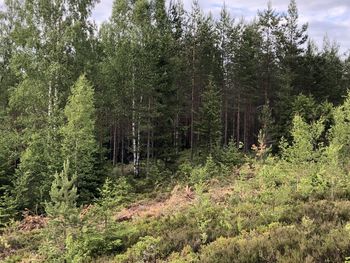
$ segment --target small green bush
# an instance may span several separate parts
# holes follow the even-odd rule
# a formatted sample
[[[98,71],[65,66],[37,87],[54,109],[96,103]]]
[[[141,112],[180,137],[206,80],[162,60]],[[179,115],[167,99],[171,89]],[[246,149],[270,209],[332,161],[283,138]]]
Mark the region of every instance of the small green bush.
[[[159,253],[160,253],[159,247],[161,242],[161,238],[157,237],[158,238],[155,238],[151,236],[144,236],[146,237],[141,237],[139,241],[133,246],[128,249],[125,254],[117,255],[115,258],[116,262],[121,263],[128,263],[149,262],[155,262],[157,257],[159,257]]]

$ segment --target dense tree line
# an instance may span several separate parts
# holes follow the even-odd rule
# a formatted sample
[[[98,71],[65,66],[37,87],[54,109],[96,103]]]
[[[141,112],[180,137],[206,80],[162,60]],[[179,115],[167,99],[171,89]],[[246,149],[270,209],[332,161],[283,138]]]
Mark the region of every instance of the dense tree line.
[[[339,105],[350,85],[350,59],[340,55],[338,46],[326,40],[321,50],[307,37],[307,25],[299,25],[296,2],[292,0],[285,14],[276,12],[271,5],[259,12],[252,22],[233,19],[224,6],[219,19],[202,12],[198,3],[194,0],[191,11],[184,10],[180,1],[171,1],[168,6],[164,0],[115,0],[110,19],[99,27],[89,18],[97,0],[74,1],[70,0],[5,0],[4,7],[0,12],[0,171],[1,217],[5,219],[26,208],[36,212],[43,212],[44,203],[50,198],[50,188],[56,173],[62,171],[63,164],[68,161],[71,173],[75,175],[79,203],[88,203],[95,197],[111,166],[120,166],[123,173],[128,174],[127,165],[132,164],[134,177],[146,176],[157,159],[169,166],[176,165],[176,159],[185,154],[193,162],[205,159],[233,142],[243,151],[249,151],[258,138],[259,130],[263,130],[266,144],[273,144],[284,137],[288,140],[292,116],[297,112],[310,122],[328,114],[331,104]]]

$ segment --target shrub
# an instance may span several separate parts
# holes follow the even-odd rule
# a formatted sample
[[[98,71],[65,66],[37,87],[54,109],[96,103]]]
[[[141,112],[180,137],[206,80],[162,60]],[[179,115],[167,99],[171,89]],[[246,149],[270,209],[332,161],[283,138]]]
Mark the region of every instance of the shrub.
[[[241,152],[239,148],[237,146],[235,141],[231,140],[230,140],[228,144],[221,150],[221,155],[219,161],[224,164],[228,166],[236,166],[242,164],[244,160],[244,156]]]
[[[322,118],[316,122],[309,124],[304,121],[300,115],[295,115],[293,121],[293,127],[291,133],[293,138],[293,142],[291,146],[287,146],[282,142],[281,146],[282,150],[283,158],[292,163],[296,164],[315,161],[320,154],[318,150],[321,150],[320,145],[318,145],[318,141],[324,130],[324,121]]]
[[[126,263],[149,262],[155,262],[156,258],[158,257],[160,252],[159,247],[161,240],[159,237],[155,238],[151,236],[144,236],[146,237],[141,237],[139,241],[133,246],[128,249],[125,253],[121,255],[117,255],[115,258],[116,262],[122,263]]]
[[[97,229],[84,227],[78,236],[73,237],[72,235],[69,235],[66,240],[66,245],[67,249],[66,254],[66,259],[70,262],[78,263],[82,262],[86,262],[95,258],[102,255],[106,255],[110,254],[114,252],[121,251],[122,241],[119,237],[118,233],[118,229],[110,226],[107,230],[103,231]]]
[[[166,262],[171,263],[195,263],[199,262],[199,260],[198,256],[189,245],[185,246],[181,252],[182,253],[175,252],[170,255],[166,261]]]
[[[204,166],[198,166],[192,169],[190,179],[191,184],[194,185],[204,185],[206,181],[207,181],[212,178],[216,175],[218,174],[219,167],[217,165],[211,155],[209,155]]]

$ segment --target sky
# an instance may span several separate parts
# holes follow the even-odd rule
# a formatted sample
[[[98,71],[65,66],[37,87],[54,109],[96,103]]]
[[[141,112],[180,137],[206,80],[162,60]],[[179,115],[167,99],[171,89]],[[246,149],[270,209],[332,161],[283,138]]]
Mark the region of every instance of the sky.
[[[313,39],[319,47],[322,47],[324,38],[326,34],[331,42],[335,40],[339,43],[341,55],[350,50],[350,0],[296,0],[299,11],[300,23],[304,23],[308,22],[309,26],[308,32],[311,39]],[[266,9],[268,0],[225,0],[226,6],[229,10],[232,16],[239,19],[243,16],[248,21],[254,17],[258,10]],[[112,8],[113,0],[100,0],[100,2],[93,11],[93,18],[99,25],[110,17]],[[206,13],[210,12],[217,18],[224,3],[224,0],[198,0],[202,10]],[[284,12],[288,9],[289,0],[271,0],[273,8],[278,12]],[[192,0],[183,0],[184,5],[186,10],[190,10],[191,6]],[[0,6],[2,5],[4,0],[0,0]]]
[[[324,38],[326,34],[332,43],[335,39],[339,45],[341,54],[350,50],[350,0],[296,0],[299,12],[299,17],[300,23],[308,23],[309,27],[308,31],[310,38],[314,40],[319,47],[322,47]],[[239,19],[243,16],[248,21],[256,15],[258,10],[264,10],[267,6],[268,0],[226,0],[225,4],[232,16]],[[113,0],[102,0],[95,8],[93,12],[93,16],[97,23],[99,24],[109,18],[112,8]],[[199,4],[205,13],[211,12],[217,18],[224,3],[224,0],[199,0]],[[279,12],[286,12],[289,4],[289,0],[272,0],[272,5],[275,10]],[[184,5],[186,10],[190,10],[192,0],[183,0]]]

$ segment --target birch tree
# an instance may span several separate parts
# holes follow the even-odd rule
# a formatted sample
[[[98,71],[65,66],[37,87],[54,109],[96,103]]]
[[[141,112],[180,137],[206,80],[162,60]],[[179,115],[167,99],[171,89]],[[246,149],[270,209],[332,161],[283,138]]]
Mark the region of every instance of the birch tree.
[[[94,170],[95,158],[96,150],[98,149],[95,136],[95,113],[94,90],[90,83],[83,74],[71,88],[71,93],[64,111],[67,123],[62,128],[63,141],[62,150],[63,159],[69,160],[72,172],[77,174],[77,185],[80,202],[85,202],[90,200],[98,187],[98,182],[103,181],[102,178],[96,178],[96,174]]]

